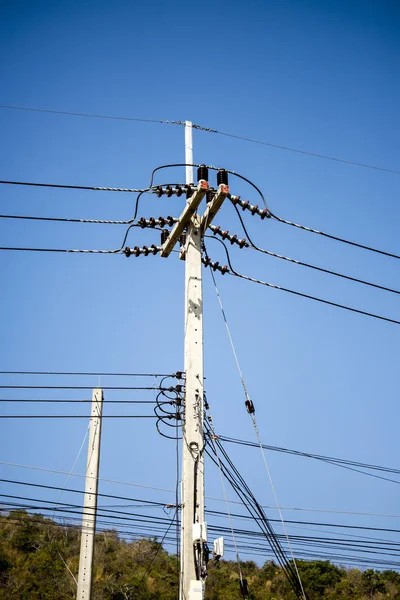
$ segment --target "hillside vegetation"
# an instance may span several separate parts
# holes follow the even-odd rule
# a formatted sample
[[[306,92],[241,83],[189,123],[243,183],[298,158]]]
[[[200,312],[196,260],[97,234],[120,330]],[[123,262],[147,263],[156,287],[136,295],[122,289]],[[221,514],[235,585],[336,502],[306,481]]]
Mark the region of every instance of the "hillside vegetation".
[[[78,529],[69,525],[55,526],[54,522],[39,515],[30,515],[23,511],[15,511],[0,517],[0,600],[71,600],[76,598],[76,584],[74,580],[78,571],[80,534]],[[163,549],[157,541],[149,540],[127,541],[111,530],[96,534],[93,600],[177,600],[177,558]],[[400,600],[400,574],[394,571],[348,570],[335,566],[326,561],[297,561],[304,587],[310,600],[369,599],[383,599]],[[251,600],[295,600],[282,571],[270,560],[260,568],[252,561],[242,562],[243,572],[249,583]],[[206,595],[206,600],[240,600],[238,569],[235,562],[222,560],[217,563],[210,561]]]

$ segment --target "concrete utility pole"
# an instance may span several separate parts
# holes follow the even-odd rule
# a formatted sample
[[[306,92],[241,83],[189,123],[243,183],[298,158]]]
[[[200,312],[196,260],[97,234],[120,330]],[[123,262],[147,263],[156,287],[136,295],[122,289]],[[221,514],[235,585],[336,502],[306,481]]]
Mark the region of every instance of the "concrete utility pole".
[[[84,512],[82,522],[82,528],[79,567],[77,594],[77,600],[91,600],[92,574],[97,507],[98,478],[99,474],[100,447],[101,433],[101,423],[103,400],[103,390],[98,388],[93,390],[88,449],[84,503]]]
[[[229,192],[226,171],[220,171],[217,178],[219,185],[207,197],[207,208],[202,217],[196,212],[202,200],[209,190],[208,177],[208,168],[204,164],[197,171],[198,184],[189,195],[184,211],[161,247],[161,257],[168,257],[183,232],[187,230],[186,240],[179,257],[186,261],[185,284],[185,417],[183,429],[182,466],[181,560],[179,600],[202,600],[204,596],[204,584],[207,573],[208,550],[206,545],[207,541],[207,526],[204,520],[204,441],[203,422],[204,400],[203,353],[203,311],[202,288],[202,238]],[[193,165],[192,122],[185,121],[185,163]],[[190,185],[194,183],[193,166],[186,166],[186,183]]]
[[[191,600],[192,596],[197,597],[193,588],[197,586],[202,593],[201,570],[205,566],[201,564],[203,543],[207,541],[204,520],[204,507],[203,402],[204,392],[203,359],[203,310],[202,287],[202,261],[200,215],[194,214],[187,226],[185,282],[185,336],[184,367],[186,376],[185,387],[185,415],[182,456],[182,520],[181,543],[181,600]],[[185,122],[185,163],[193,164],[192,122]],[[186,184],[193,184],[193,167],[186,167]],[[194,539],[194,523],[198,528],[198,544]]]
[[[186,183],[192,186],[192,191],[188,193],[187,202],[178,220],[162,245],[160,255],[165,258],[169,256],[186,228],[186,241],[181,249],[180,258],[186,261],[185,284],[185,416],[183,428],[182,464],[181,562],[179,600],[202,600],[204,596],[204,584],[207,573],[207,526],[204,520],[204,442],[203,422],[204,402],[203,351],[202,253],[202,242],[203,236],[228,194],[227,173],[223,170],[219,171],[217,178],[218,188],[210,191],[208,180],[208,168],[203,164],[197,171],[198,186],[193,185],[193,166],[186,166]],[[185,121],[185,152],[186,164],[193,165],[192,122]],[[207,208],[202,216],[197,214],[197,210],[208,191]]]

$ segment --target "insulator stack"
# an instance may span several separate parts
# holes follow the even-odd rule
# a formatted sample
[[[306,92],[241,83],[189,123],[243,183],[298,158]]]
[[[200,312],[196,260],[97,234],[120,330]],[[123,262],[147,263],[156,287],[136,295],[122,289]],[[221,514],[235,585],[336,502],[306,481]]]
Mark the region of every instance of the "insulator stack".
[[[208,169],[206,165],[200,165],[197,170],[197,179],[198,181],[203,180],[208,181],[209,179]]]
[[[207,267],[209,266],[214,271],[218,270],[220,272],[224,275],[225,273],[229,271],[228,267],[227,265],[221,266],[220,266],[218,261],[213,263],[209,257],[203,257],[202,259],[202,263]]]
[[[187,235],[185,231],[184,233],[182,233],[179,239],[180,247],[184,247],[186,245]]]
[[[169,230],[165,229],[164,228],[161,232],[161,244],[163,245],[166,241],[167,240],[170,233]]]
[[[123,251],[126,256],[126,257],[130,257],[132,255],[136,257],[140,256],[142,254],[147,257],[150,253],[151,254],[155,255],[162,250],[162,248],[153,244],[149,247],[145,246],[142,248],[137,247],[139,246],[135,246],[133,249],[127,246]]]
[[[184,193],[193,193],[193,184],[189,185],[185,184],[176,184],[175,186],[171,185],[161,186],[156,186],[152,188],[152,192],[156,194],[158,198],[165,195],[168,197],[175,195],[179,197]]]
[[[220,226],[215,226],[211,225],[209,226],[212,231],[214,235],[216,235],[220,236],[223,240],[227,239],[232,245],[236,244],[241,248],[245,247],[249,247],[249,243],[244,238],[242,239],[238,239],[237,235],[231,235],[228,230],[222,231]]]
[[[213,199],[215,195],[215,189],[214,191],[211,187],[208,191],[207,189],[206,198],[206,200],[207,204],[211,202]]]
[[[142,229],[147,227],[154,228],[157,226],[165,227],[163,226],[167,225],[171,226],[179,220],[170,216],[166,218],[161,216],[157,219],[151,216],[148,220],[143,217],[139,219],[138,224]]]
[[[248,200],[245,201],[241,200],[240,196],[233,196],[229,196],[231,201],[235,206],[238,205],[244,210],[249,210],[253,216],[257,213],[262,219],[271,217],[270,211],[266,208],[261,210],[258,205],[251,205]]]
[[[220,169],[217,173],[217,184],[218,186],[222,184],[224,185],[228,185],[228,174],[226,170],[222,169]]]

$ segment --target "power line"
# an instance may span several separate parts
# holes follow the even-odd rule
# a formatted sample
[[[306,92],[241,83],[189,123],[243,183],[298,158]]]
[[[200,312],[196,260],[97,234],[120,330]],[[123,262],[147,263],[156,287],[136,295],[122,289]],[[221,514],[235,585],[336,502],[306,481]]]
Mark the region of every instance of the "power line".
[[[79,418],[90,419],[90,415],[0,415],[0,419],[62,419],[74,419]],[[156,415],[104,415],[100,418],[105,419],[110,418],[133,419],[135,418],[140,419],[144,418],[151,419],[155,419],[160,418]],[[174,416],[163,416],[168,419],[174,418]]]
[[[133,223],[133,220],[111,220],[89,219],[68,218],[56,217],[44,217],[24,215],[9,215],[1,214],[0,217],[2,219],[29,220],[38,221],[77,223],[96,224],[126,225]]]
[[[43,399],[0,399],[0,403],[53,403],[57,404],[66,403],[73,403],[77,404],[82,403],[91,403],[94,401],[87,399]],[[113,400],[103,399],[103,402],[109,404],[157,404],[156,400]],[[165,404],[171,404],[172,400],[168,402],[165,402]]]
[[[355,313],[398,325],[400,325],[400,321],[358,309],[345,305],[324,299],[308,294],[297,291],[274,284],[239,273],[232,267],[229,252],[225,244],[220,240],[212,236],[205,236],[219,242],[223,245],[227,258],[230,269],[226,272],[233,276],[249,281],[271,288],[279,290],[301,297],[305,298],[328,305]]]
[[[227,137],[277,149],[327,160],[354,166],[395,174],[400,174],[399,170],[362,163],[318,153],[313,152],[282,145],[276,144],[247,137],[233,134],[193,124],[193,128],[198,130],[216,134]]]
[[[58,371],[0,371],[0,375],[60,375],[83,376],[110,376],[133,377],[177,377],[176,373],[172,374],[148,373],[129,373],[107,372],[96,371],[92,372],[84,372],[80,371],[76,372]]]
[[[285,453],[308,458],[313,458],[322,461],[337,464],[339,467],[341,464],[353,466],[357,466],[374,470],[392,473],[400,475],[400,469],[396,469],[388,467],[375,465],[333,457],[315,454],[271,445],[263,444],[263,448],[267,450]],[[258,448],[258,444],[254,442],[227,437],[223,435],[219,435],[219,438],[223,441],[236,444]]]
[[[327,238],[372,252],[389,257],[397,259],[400,259],[400,255],[388,252],[369,246],[352,241],[315,229],[299,224],[283,219],[274,214],[270,211],[270,216],[278,222],[292,226],[312,233],[320,235]]]
[[[142,192],[149,191],[149,188],[142,189],[128,188],[107,187],[91,186],[76,185],[64,184],[59,184],[36,182],[16,181],[4,180],[0,180],[0,184],[25,186],[42,187],[48,188],[67,189],[79,190],[102,191],[120,192],[133,193],[138,193]]]
[[[362,163],[296,148],[291,147],[230,133],[196,124],[192,124],[193,128],[203,132],[217,134],[223,136],[277,149],[313,157],[359,167],[396,174],[400,174],[400,171],[379,166]],[[43,113],[85,117],[101,119],[115,120],[137,122],[175,125],[184,126],[184,122],[177,120],[167,120],[145,119],[141,118],[87,113],[36,108],[30,107],[23,107],[12,105],[0,105],[0,109],[5,109]]]
[[[387,513],[377,513],[357,511],[325,509],[315,508],[293,507],[288,506],[280,508],[287,511],[324,513],[329,514],[337,514],[376,517],[394,518],[399,519],[400,515]],[[99,477],[98,480],[104,482],[143,488],[175,494],[175,490],[140,484],[136,483]],[[70,474],[66,471],[39,467],[4,461],[0,461],[1,465],[25,469],[50,473],[65,475]],[[225,502],[225,500],[221,498],[210,496],[206,496],[207,499],[212,501]],[[84,479],[86,475],[74,473],[71,476]],[[276,509],[276,506],[262,505],[262,508],[271,509]],[[227,500],[231,504],[236,504],[240,505],[243,503],[233,500]]]
[[[400,290],[398,290],[384,286],[371,282],[357,278],[320,267],[291,258],[273,252],[259,247],[253,242],[250,236],[238,209],[237,206],[234,206],[236,212],[249,243],[250,248],[264,254],[280,259],[324,273],[348,280],[368,286],[372,287],[400,295]]]
[[[0,109],[7,109],[45,113],[72,116],[76,116],[103,119],[127,121],[150,123],[155,123],[175,125],[184,125],[184,122],[180,121],[162,120],[138,118],[121,116],[97,114],[76,112],[56,110],[27,107],[14,106],[10,105],[0,105]]]

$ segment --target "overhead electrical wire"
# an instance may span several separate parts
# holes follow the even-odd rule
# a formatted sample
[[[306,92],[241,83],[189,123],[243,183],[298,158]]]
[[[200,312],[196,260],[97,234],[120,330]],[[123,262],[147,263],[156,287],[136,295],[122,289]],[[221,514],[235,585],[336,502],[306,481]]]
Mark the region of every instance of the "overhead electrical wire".
[[[382,556],[399,556],[398,543],[387,540],[382,541],[378,540],[367,542],[363,539],[347,540],[329,537],[292,535],[291,539],[294,544],[301,545],[307,544],[308,547],[343,549],[371,554],[378,554]],[[109,510],[105,511],[99,508],[99,522],[113,527],[123,521],[122,527],[130,527],[141,528],[140,523],[157,523],[157,531],[170,523],[168,518],[151,515],[143,515],[139,513],[130,513]],[[56,501],[50,502],[48,506],[28,504],[23,504],[19,502],[11,502],[3,501],[4,507],[8,507],[8,510],[19,509],[25,509],[51,512]],[[76,504],[60,503],[60,507],[57,512],[61,513],[58,518],[72,514],[81,516],[87,514],[83,507]],[[263,534],[252,530],[234,529],[234,534],[243,540],[245,539],[256,540],[257,546],[252,546],[260,550],[264,550],[264,546],[260,546],[257,542],[263,538]],[[216,525],[210,525],[210,531],[221,533],[229,539],[230,529]],[[47,500],[17,496],[6,495],[2,497],[7,497],[46,504]],[[282,535],[278,534],[277,537],[283,539]],[[136,523],[130,526],[129,523]]]
[[[90,419],[90,415],[0,415],[0,419],[76,419],[81,418],[86,419]],[[159,418],[155,415],[102,415],[102,419],[116,418],[127,419],[154,419]],[[166,418],[172,418],[174,417],[168,416],[163,417]]]
[[[88,186],[80,185],[62,184],[54,183],[32,182],[22,181],[0,180],[0,184],[7,185],[29,186],[34,187],[40,187],[62,189],[80,190],[91,191],[107,191],[116,192],[137,193],[144,192],[149,190],[149,188],[142,189],[140,188],[124,188],[110,187]]]
[[[69,371],[0,371],[0,375],[58,375],[81,376],[109,376],[132,377],[176,377],[176,373],[172,374],[142,373],[131,373],[109,372],[93,371],[95,372]]]
[[[211,276],[213,281],[217,297],[233,354],[243,389],[245,398],[245,405],[253,423],[257,438],[261,451],[269,480],[279,514],[281,522],[286,538],[294,567],[297,582],[294,586],[294,591],[305,600],[306,596],[291,545],[279,503],[269,467],[261,444],[260,436],[255,416],[255,411],[247,389],[243,374],[230,330],[225,312],[223,306],[221,297],[218,289],[213,271],[210,269]],[[204,244],[204,248],[207,258],[207,252]]]
[[[193,129],[208,133],[211,133],[230,138],[272,148],[286,151],[335,162],[395,174],[400,174],[400,170],[391,169],[374,165],[352,161],[324,154],[265,141],[226,132],[197,124],[192,124]],[[84,117],[101,119],[114,120],[173,125],[184,126],[186,122],[178,120],[164,120],[122,116],[87,113],[28,107],[24,107],[13,105],[0,105],[0,109],[6,109],[32,112]]]
[[[400,518],[400,515],[387,513],[377,513],[362,511],[339,510],[315,508],[293,507],[280,507],[287,511],[306,512],[310,512],[332,514],[355,515],[360,516],[375,517]],[[136,487],[175,494],[175,490],[140,484],[132,482],[110,479],[99,477],[98,480],[103,482]],[[52,469],[30,465],[25,465],[18,463],[4,461],[0,461],[0,465],[13,467],[37,471],[64,475],[68,475],[67,471]],[[224,499],[206,495],[206,499],[211,501],[224,502]],[[83,478],[87,475],[74,473],[72,477]],[[262,505],[262,508],[271,509],[276,509],[276,506],[266,505]],[[229,504],[236,504],[240,505],[243,503],[229,499]]]
[[[263,531],[268,542],[278,562],[285,574],[295,593],[297,598],[304,598],[304,593],[299,583],[298,577],[291,562],[289,562],[282,547],[263,510],[255,498],[247,484],[234,465],[217,437],[215,442],[218,447],[221,467],[225,477],[229,482],[235,492],[241,500],[246,509],[254,519],[258,527]],[[217,466],[217,462],[214,455],[213,446],[210,450],[206,444],[205,451]],[[205,421],[206,431],[208,435],[212,434],[210,430],[207,426],[207,421]]]
[[[369,469],[392,473],[400,475],[400,469],[393,468],[354,461],[346,459],[315,454],[281,447],[271,445],[263,444],[263,448],[267,450],[290,454],[303,457],[316,459],[325,462],[337,464],[338,466],[342,465],[356,466]],[[227,442],[252,447],[258,447],[258,445],[254,442],[232,438],[223,435],[219,435],[220,440]]]
[[[343,243],[356,247],[375,253],[396,259],[400,259],[400,255],[381,250],[373,247],[356,242],[345,239],[341,237],[326,233],[326,232],[315,229],[302,225],[296,223],[282,218],[276,215],[270,211],[270,216],[278,222],[292,226],[312,233],[317,234],[330,239]]]
[[[301,557],[323,560],[324,559],[337,561],[341,564],[353,564],[374,565],[381,568],[384,566],[388,568],[393,566],[398,567],[400,563],[394,561],[374,559],[355,555],[341,555],[329,553],[313,552],[305,552],[300,549],[297,554]],[[115,531],[126,539],[136,540],[141,539],[145,536],[153,539],[156,531],[159,538],[158,532],[164,531],[159,527],[153,526],[142,533],[135,533],[130,530],[122,529],[120,525],[114,521],[99,519],[97,524],[109,526],[108,528],[98,527],[97,530],[106,533],[111,531]],[[45,526],[56,528],[66,529],[70,528],[78,533],[80,529],[79,525],[81,520],[80,518],[69,515],[64,517],[63,523],[40,519],[36,519],[32,516],[29,516],[30,521]],[[268,554],[270,548],[253,543],[252,545],[241,543],[240,547],[243,554],[257,554],[258,556]],[[11,522],[24,522],[27,518],[10,512],[6,518]],[[135,530],[142,530],[146,528],[139,524],[130,526],[125,524],[124,527],[135,527]],[[166,536],[165,541],[171,544],[175,542],[174,538]],[[385,552],[372,552],[384,556],[392,556]],[[149,520],[144,519],[142,523],[153,523],[153,517]],[[65,520],[77,522],[79,526],[64,522]],[[230,543],[225,544],[226,549],[234,548]],[[310,540],[306,546],[316,546]],[[354,550],[345,547],[344,550],[348,552],[353,552]],[[212,527],[212,531],[220,531],[218,527]],[[161,527],[166,527],[163,523]],[[243,534],[239,534],[241,538]],[[294,543],[298,543],[295,539]]]
[[[91,403],[94,402],[90,399],[73,399],[75,400],[67,399],[4,399],[0,399],[0,403],[52,403],[57,404],[72,403],[76,404],[85,403]],[[152,404],[152,405],[156,404],[156,400],[115,400],[103,399],[103,404]]]
[[[321,272],[358,283],[389,292],[400,295],[400,290],[398,290],[347,275],[328,269],[307,263],[288,257],[281,255],[265,249],[263,249],[256,245],[251,239],[242,217],[236,205],[234,207],[248,241],[250,248],[264,254],[280,259]]]
[[[305,525],[317,527],[327,527],[343,529],[351,529],[365,531],[396,533],[400,533],[400,529],[346,524],[347,523],[334,523],[310,521],[286,520],[286,524],[301,525]],[[163,507],[167,506],[171,507],[170,503],[158,501],[152,501],[141,498],[129,497],[113,494],[96,493],[99,498],[104,498],[132,503],[125,505],[112,505],[115,507],[127,507],[139,505],[139,504]],[[77,494],[82,494],[83,490],[58,486],[18,480],[4,479],[0,479],[1,482],[14,485],[32,487],[49,490],[62,491]],[[252,520],[254,517],[244,514],[240,514],[229,511],[232,519],[239,519]],[[206,513],[211,515],[229,517],[228,512],[206,509]],[[276,519],[270,518],[269,521],[277,523],[281,523],[280,519]],[[104,510],[113,507],[108,505],[100,507]],[[71,477],[81,477],[72,472]],[[69,472],[59,472],[63,474],[69,475]],[[234,504],[234,502],[227,500],[228,504]],[[108,481],[101,478],[98,481]],[[220,441],[222,436],[217,436]],[[148,488],[153,489],[159,490],[159,488]],[[225,498],[220,500],[225,502]],[[161,489],[160,491],[169,491]]]
[[[373,313],[331,301],[308,294],[294,290],[245,275],[238,272],[233,268],[228,250],[226,246],[222,241],[213,236],[205,236],[208,238],[213,239],[221,243],[225,250],[229,267],[227,273],[233,276],[274,289],[286,292],[296,296],[301,297],[338,308],[373,318],[398,325],[400,325],[400,321],[386,317]]]

